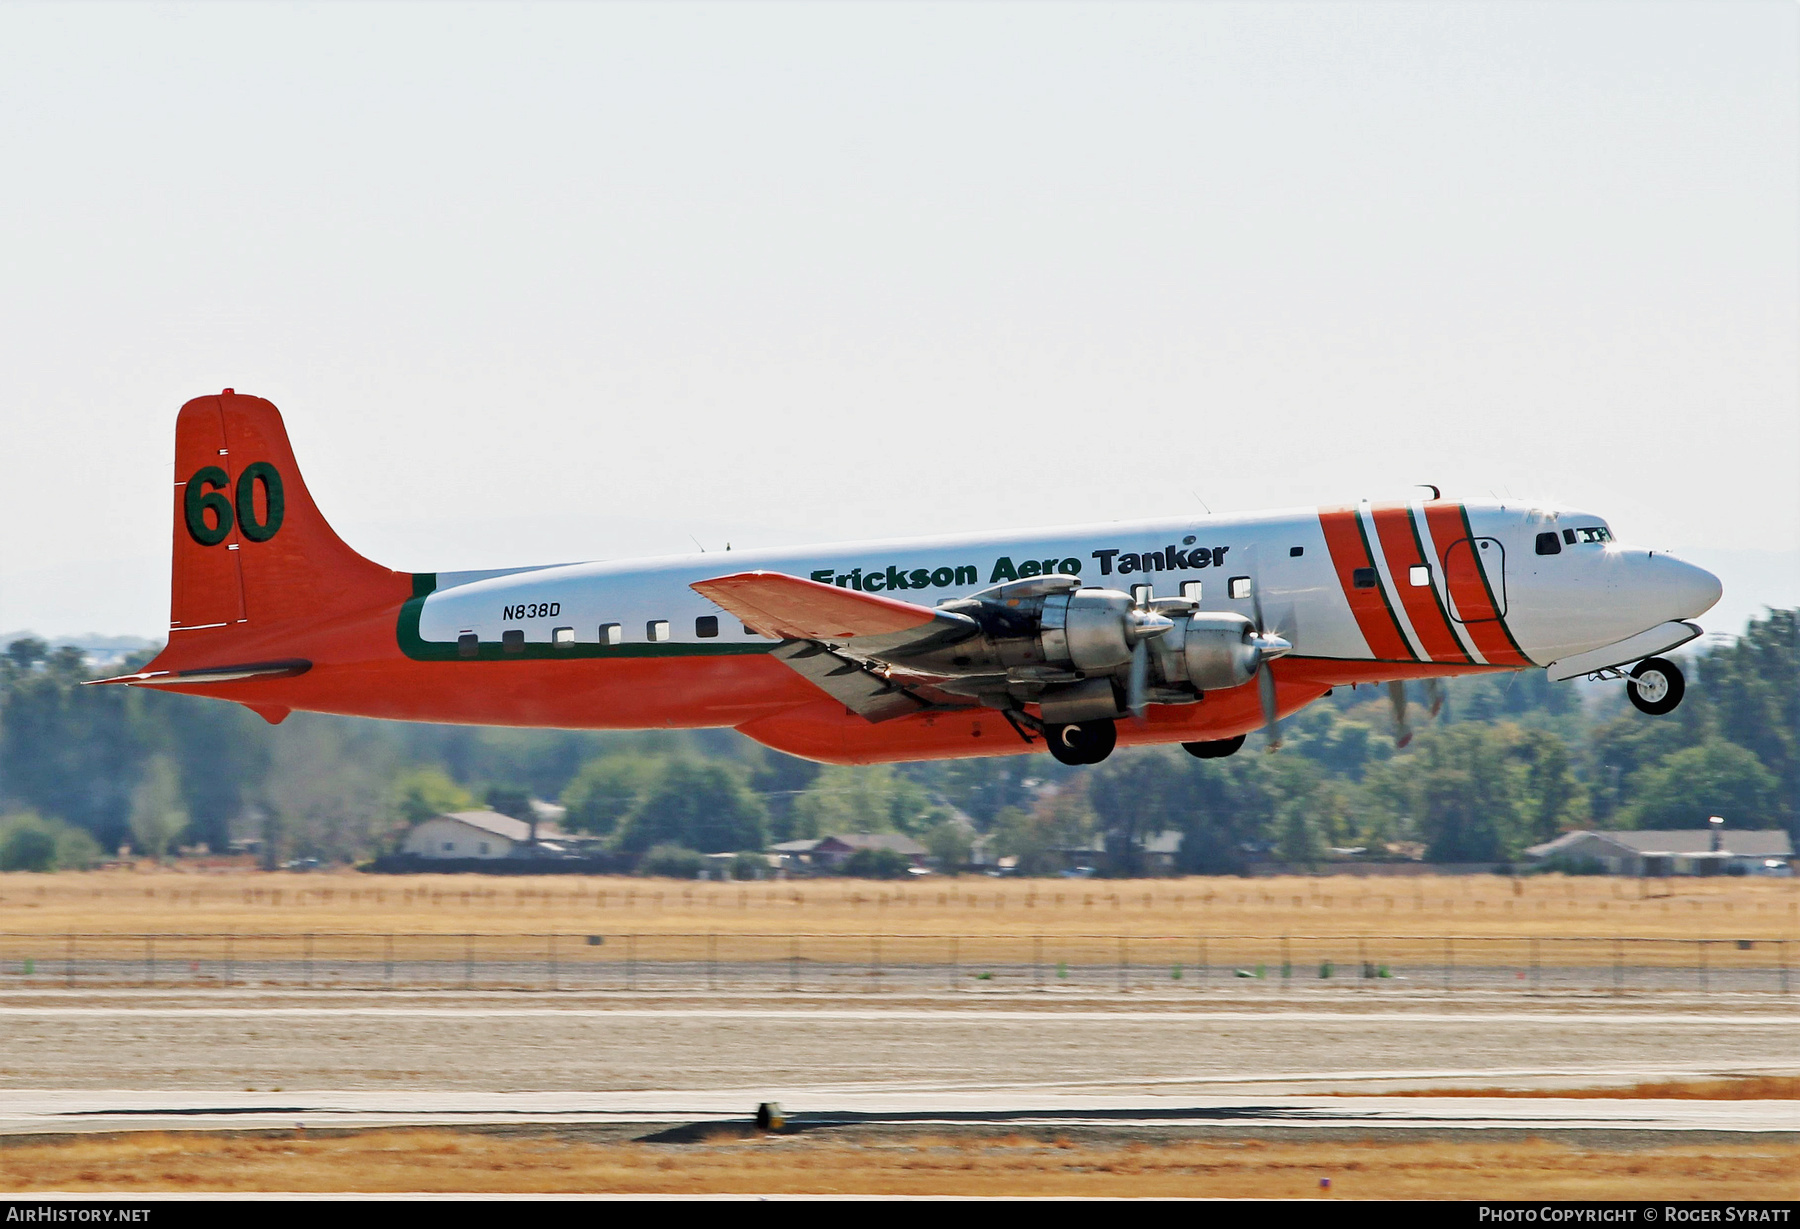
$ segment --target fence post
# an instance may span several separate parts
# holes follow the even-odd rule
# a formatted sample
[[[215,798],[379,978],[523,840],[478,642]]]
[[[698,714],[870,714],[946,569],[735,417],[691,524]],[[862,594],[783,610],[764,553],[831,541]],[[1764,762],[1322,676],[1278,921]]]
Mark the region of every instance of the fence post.
[[[1365,981],[1372,981],[1372,970],[1367,959],[1366,939],[1360,936],[1357,941],[1359,976]]]
[[[1454,965],[1453,938],[1446,936],[1444,940],[1444,975],[1445,981],[1444,988],[1447,993],[1452,990]]]
[[[312,985],[313,975],[313,936],[310,932],[304,936],[304,956],[305,986],[310,989]]]
[[[794,934],[790,938],[790,992],[798,992],[799,986],[798,982],[799,936]]]
[[[547,936],[547,960],[548,988],[552,990],[557,989],[557,968],[556,935],[554,931]]]
[[[707,957],[707,988],[710,992],[715,989],[716,945],[716,933],[709,932],[706,937]]]
[[[1199,936],[1198,941],[1199,984],[1198,989],[1203,989],[1205,981],[1209,979],[1210,969],[1208,959],[1207,940],[1205,936]]]
[[[145,961],[146,965],[146,985],[154,986],[155,978],[154,936],[147,935],[145,939],[146,947]]]
[[[1623,943],[1622,939],[1615,937],[1613,941],[1614,971],[1614,995],[1623,994],[1623,962],[1622,957]]]
[[[65,955],[65,988],[73,988],[74,982],[74,970],[75,936],[71,933],[66,936]]]
[[[958,987],[959,953],[959,936],[952,935],[950,939],[949,990],[956,991]]]
[[[465,956],[465,989],[472,989],[473,979],[473,934],[464,934]]]
[[[1780,963],[1780,976],[1781,991],[1784,995],[1789,993],[1789,970],[1787,948],[1787,939],[1778,940],[1778,947]]]
[[[388,989],[392,990],[394,982],[394,935],[390,932],[384,936],[384,980]]]
[[[1039,990],[1043,990],[1042,951],[1042,935],[1035,935],[1033,939],[1033,976],[1034,986]]]
[[[870,992],[878,992],[880,988],[879,981],[881,974],[880,940],[878,935],[871,935],[871,971]]]
[[[1289,937],[1284,934],[1280,940],[1280,947],[1282,962],[1282,976],[1284,983],[1284,989],[1291,974],[1291,955]]]
[[[1118,989],[1122,992],[1127,991],[1128,987],[1129,958],[1128,951],[1128,938],[1121,934],[1119,941]]]
[[[1703,994],[1709,991],[1709,971],[1707,957],[1707,939],[1696,940],[1700,978],[1700,989]]]
[[[627,938],[627,990],[636,991],[636,963],[635,959],[636,935],[631,933]]]
[[[225,985],[229,987],[235,983],[235,935],[226,935],[225,940],[226,957],[225,962]]]
[[[1533,935],[1529,940],[1529,953],[1531,980],[1531,989],[1535,993],[1539,990],[1540,976],[1539,939]]]

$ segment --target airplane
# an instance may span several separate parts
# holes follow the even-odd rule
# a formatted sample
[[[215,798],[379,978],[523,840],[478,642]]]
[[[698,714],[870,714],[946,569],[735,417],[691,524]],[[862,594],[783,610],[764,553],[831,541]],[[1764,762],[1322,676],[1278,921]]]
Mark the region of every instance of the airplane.
[[[294,710],[427,722],[589,729],[733,728],[773,749],[818,761],[845,764],[1049,752],[1063,764],[1098,764],[1120,745],[1178,744],[1200,759],[1232,755],[1258,727],[1279,747],[1281,720],[1342,685],[1387,684],[1404,737],[1406,682],[1541,668],[1553,679],[1624,678],[1630,702],[1648,715],[1672,712],[1684,694],[1682,671],[1661,655],[1703,633],[1692,621],[1722,596],[1718,578],[1665,552],[1622,547],[1602,516],[1565,508],[1429,497],[1392,502],[752,551],[446,573],[398,573],[361,557],[334,533],[309,495],[274,404],[230,389],[189,401],[177,416],[169,644],[139,672],[99,681],[237,701],[276,724]]]

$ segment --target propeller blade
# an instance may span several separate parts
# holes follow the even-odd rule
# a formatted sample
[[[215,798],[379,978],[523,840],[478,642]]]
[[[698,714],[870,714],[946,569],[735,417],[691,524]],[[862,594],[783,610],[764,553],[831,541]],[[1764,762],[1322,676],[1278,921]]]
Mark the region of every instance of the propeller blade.
[[[1264,719],[1266,735],[1265,751],[1273,752],[1281,746],[1275,681],[1270,666],[1265,662],[1258,670],[1259,698]]]
[[[1140,639],[1133,647],[1129,670],[1127,707],[1134,720],[1142,721],[1145,712],[1148,665],[1148,648],[1146,640]]]
[[[1413,734],[1407,722],[1407,698],[1404,681],[1394,679],[1387,684],[1390,704],[1393,711],[1395,726],[1395,744],[1397,748],[1404,748],[1411,742]]]

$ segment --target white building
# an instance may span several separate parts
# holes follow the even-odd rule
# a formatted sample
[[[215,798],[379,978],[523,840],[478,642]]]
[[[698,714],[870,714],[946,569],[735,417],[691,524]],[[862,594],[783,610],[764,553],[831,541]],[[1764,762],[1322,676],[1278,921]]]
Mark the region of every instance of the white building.
[[[531,844],[534,825],[491,810],[474,810],[437,816],[420,822],[408,834],[402,852],[428,858],[464,859],[469,858],[506,858],[517,848]],[[536,836],[539,842],[562,835],[554,826],[540,821],[536,826]]]

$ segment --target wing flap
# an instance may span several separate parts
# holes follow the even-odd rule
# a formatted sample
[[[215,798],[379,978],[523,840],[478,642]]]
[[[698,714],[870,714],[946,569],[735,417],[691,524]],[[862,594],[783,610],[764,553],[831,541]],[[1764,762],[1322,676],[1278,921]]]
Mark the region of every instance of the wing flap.
[[[944,637],[944,633],[975,634],[975,622],[963,616],[889,598],[835,587],[775,572],[754,571],[718,577],[694,583],[690,587],[759,632],[787,639],[840,643],[855,640],[877,640],[890,648]]]

